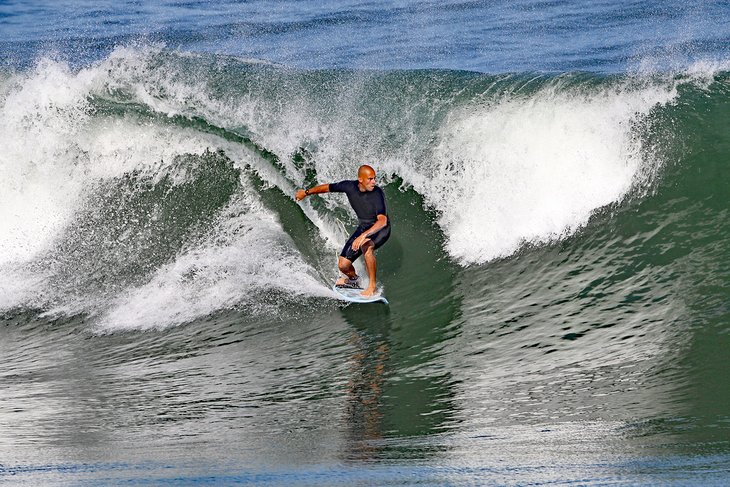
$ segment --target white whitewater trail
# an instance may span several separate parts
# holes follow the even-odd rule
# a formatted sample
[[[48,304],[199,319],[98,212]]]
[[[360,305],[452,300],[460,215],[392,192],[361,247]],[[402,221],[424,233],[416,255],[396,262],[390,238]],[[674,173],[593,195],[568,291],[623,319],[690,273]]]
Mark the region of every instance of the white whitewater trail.
[[[263,292],[277,291],[290,296],[331,296],[331,290],[314,277],[318,274],[303,261],[274,215],[256,200],[255,191],[244,174],[241,178],[241,192],[224,208],[204,241],[182,251],[174,260],[156,269],[146,284],[129,288],[115,296],[58,286],[53,279],[54,242],[75,225],[75,217],[83,208],[87,191],[100,181],[111,180],[132,173],[146,176],[153,181],[167,175],[177,184],[185,183],[185,172],[175,172],[174,157],[185,154],[199,155],[229,144],[217,137],[177,126],[153,123],[133,115],[113,116],[95,114],[88,99],[93,96],[105,96],[120,85],[114,68],[129,57],[136,70],[144,69],[144,53],[136,57],[124,49],[96,65],[73,73],[64,63],[43,59],[32,71],[5,79],[0,90],[1,129],[0,150],[0,270],[4,276],[0,283],[0,311],[20,307],[44,309],[48,315],[83,313],[94,317],[99,331],[157,328],[187,322],[222,309],[245,306],[250,310],[268,312],[276,307],[262,305],[255,297]],[[246,150],[227,151],[239,169],[255,161]],[[33,265],[39,259],[49,265]],[[128,222],[130,226],[143,223]]]

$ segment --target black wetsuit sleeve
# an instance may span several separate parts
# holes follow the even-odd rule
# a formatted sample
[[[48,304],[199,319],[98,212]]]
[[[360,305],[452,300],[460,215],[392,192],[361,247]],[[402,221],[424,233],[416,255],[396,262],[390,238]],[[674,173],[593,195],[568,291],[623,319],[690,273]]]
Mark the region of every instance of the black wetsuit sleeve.
[[[342,181],[335,183],[330,183],[329,186],[329,191],[332,192],[347,192],[348,188],[348,185],[349,181],[345,180],[346,181]]]
[[[387,217],[387,210],[385,200],[384,193],[382,189],[378,188],[378,195],[379,197],[375,199],[374,204],[374,208],[376,219],[378,215],[383,215]]]

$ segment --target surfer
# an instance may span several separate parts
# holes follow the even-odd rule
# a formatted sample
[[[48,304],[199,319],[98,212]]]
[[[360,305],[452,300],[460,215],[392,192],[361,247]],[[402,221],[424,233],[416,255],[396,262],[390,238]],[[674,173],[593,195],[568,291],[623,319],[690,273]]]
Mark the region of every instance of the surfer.
[[[359,224],[344,246],[339,256],[338,263],[339,270],[346,276],[339,279],[335,285],[343,287],[359,288],[359,278],[352,263],[363,254],[369,278],[369,285],[361,294],[366,297],[374,296],[376,288],[376,261],[374,251],[385,243],[390,236],[390,224],[386,208],[384,192],[375,183],[376,172],[370,165],[363,165],[358,168],[358,180],[346,180],[336,183],[318,185],[311,188],[297,190],[295,197],[298,202],[310,195],[331,192],[341,192],[346,194],[349,202],[358,217]]]

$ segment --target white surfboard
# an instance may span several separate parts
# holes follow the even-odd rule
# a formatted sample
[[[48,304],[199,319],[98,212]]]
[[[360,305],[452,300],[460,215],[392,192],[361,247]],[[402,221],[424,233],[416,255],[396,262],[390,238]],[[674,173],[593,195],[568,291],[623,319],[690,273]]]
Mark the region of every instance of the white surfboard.
[[[388,305],[388,302],[386,298],[379,293],[369,297],[365,297],[361,295],[363,289],[345,288],[338,287],[335,285],[332,289],[338,296],[340,298],[349,302],[356,303],[370,303],[381,302]]]

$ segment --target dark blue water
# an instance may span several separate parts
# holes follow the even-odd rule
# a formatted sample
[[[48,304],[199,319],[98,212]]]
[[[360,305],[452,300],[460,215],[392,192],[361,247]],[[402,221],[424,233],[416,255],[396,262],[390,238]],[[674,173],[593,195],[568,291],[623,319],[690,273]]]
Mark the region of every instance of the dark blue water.
[[[518,1],[514,2],[182,2],[0,1],[0,482],[16,485],[722,485],[730,483],[730,312],[730,185],[726,176],[730,142],[730,5],[727,1],[685,2]],[[335,257],[353,220],[347,203],[333,195],[294,202],[294,189],[349,178],[362,161],[376,166],[395,232],[378,254],[379,278],[390,306],[348,306],[334,299]]]
[[[375,69],[438,68],[496,73],[534,71],[590,71],[619,72],[644,66],[666,69],[686,66],[699,60],[720,61],[727,59],[730,36],[727,1],[682,2],[532,1],[500,2],[447,1],[443,2],[322,2],[318,1],[186,2],[47,2],[4,1],[0,5],[2,58],[7,62],[24,64],[38,56],[55,52],[75,63],[103,57],[116,45],[137,42],[161,42],[171,49],[225,54],[268,61],[301,68],[338,68]]]

